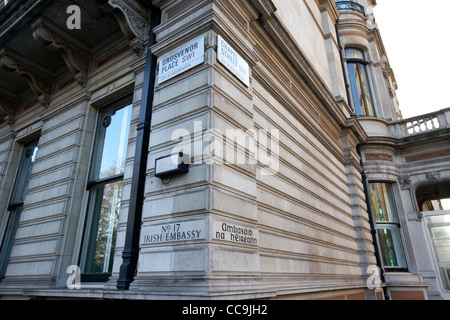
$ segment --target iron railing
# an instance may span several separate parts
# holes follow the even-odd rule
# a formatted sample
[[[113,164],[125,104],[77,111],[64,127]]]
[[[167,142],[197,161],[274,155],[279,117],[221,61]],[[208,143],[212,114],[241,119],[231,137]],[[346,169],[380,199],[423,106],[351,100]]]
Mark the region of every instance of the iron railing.
[[[352,1],[336,1],[336,5],[339,11],[351,11],[358,12],[364,15],[365,15],[365,10],[364,6]]]

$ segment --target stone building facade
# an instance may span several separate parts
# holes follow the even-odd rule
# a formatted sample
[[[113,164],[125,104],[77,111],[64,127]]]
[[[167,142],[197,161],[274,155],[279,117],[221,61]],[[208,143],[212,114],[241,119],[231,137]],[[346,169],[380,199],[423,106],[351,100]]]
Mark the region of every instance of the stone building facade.
[[[136,0],[60,1],[40,0],[36,1],[8,1],[0,10],[0,297],[52,298],[169,299],[407,299],[446,298],[423,221],[422,202],[448,197],[445,181],[450,178],[448,145],[449,109],[415,119],[402,119],[395,93],[397,85],[372,12],[376,0],[342,1],[320,0]]]

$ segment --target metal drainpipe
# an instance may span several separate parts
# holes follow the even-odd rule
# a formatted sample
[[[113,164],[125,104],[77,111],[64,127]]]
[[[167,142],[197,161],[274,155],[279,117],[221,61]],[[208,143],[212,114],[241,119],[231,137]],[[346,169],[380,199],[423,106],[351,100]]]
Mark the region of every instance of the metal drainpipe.
[[[335,27],[335,29],[338,47],[339,49],[339,53],[343,75],[345,88],[347,97],[347,100],[350,107],[354,110],[350,94],[349,87],[350,87],[348,81],[347,76],[345,70],[345,66],[343,53],[343,49],[341,44],[339,32],[338,28],[338,24],[336,22]]]
[[[126,232],[124,249],[122,254],[123,262],[120,267],[119,278],[117,282],[117,288],[120,290],[128,290],[136,272],[139,253],[139,243],[145,184],[146,178],[147,163],[149,142],[150,142],[151,124],[157,59],[152,53],[151,48],[156,42],[156,38],[153,32],[154,28],[160,24],[161,18],[161,11],[157,6],[152,6],[151,11],[151,21],[149,35],[143,88],[139,120],[137,127],[137,132],[136,149],[135,153],[131,186],[130,201]]]
[[[369,199],[370,196],[368,190],[368,180],[364,170],[361,174],[365,197],[365,200],[368,214],[369,224],[370,225],[374,248],[377,265],[380,269],[380,278],[383,284],[385,281],[385,277],[384,275],[385,271],[382,264],[381,255],[376,239],[377,233],[375,222],[373,218],[371,206]],[[383,287],[384,295],[386,300],[391,300],[387,292],[386,287]],[[360,162],[362,169],[363,167],[363,163],[359,146],[357,148],[357,152],[361,159]]]

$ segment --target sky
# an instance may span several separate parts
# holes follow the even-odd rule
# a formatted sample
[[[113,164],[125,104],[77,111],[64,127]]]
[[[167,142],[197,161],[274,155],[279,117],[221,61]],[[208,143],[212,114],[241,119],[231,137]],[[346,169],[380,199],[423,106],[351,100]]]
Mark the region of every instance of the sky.
[[[448,21],[448,14],[450,10],[450,0],[429,0],[425,1],[413,0],[377,0],[377,5],[373,10],[390,63],[395,75],[398,87],[397,95],[403,117],[407,118],[431,112],[450,107],[450,34],[450,25]],[[450,210],[450,198],[442,201],[444,209]]]
[[[450,210],[450,199],[443,199],[445,200],[441,200],[442,205],[444,210]]]
[[[450,99],[448,95],[450,91],[449,81],[450,73],[450,41],[448,17],[450,10],[450,0],[377,0],[377,6],[373,9],[377,24],[379,28],[391,67],[394,72],[398,86],[397,95],[403,117],[407,118],[431,112],[450,107]]]

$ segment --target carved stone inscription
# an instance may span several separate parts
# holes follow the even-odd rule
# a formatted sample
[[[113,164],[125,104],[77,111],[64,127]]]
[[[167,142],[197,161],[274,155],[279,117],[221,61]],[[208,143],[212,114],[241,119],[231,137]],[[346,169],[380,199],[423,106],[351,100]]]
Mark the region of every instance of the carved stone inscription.
[[[203,220],[196,220],[192,221],[176,222],[171,223],[161,224],[150,226],[143,228],[142,243],[147,244],[173,242],[194,240],[203,239],[205,238],[205,228]]]
[[[247,227],[242,225],[221,221],[213,221],[213,239],[229,241],[232,242],[242,244],[258,245],[258,229],[256,228]]]

